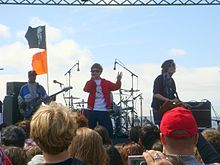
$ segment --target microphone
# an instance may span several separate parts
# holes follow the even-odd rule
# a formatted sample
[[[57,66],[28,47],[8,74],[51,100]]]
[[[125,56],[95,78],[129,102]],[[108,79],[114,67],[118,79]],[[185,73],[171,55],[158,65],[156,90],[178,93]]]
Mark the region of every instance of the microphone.
[[[115,59],[114,66],[113,70],[116,70],[116,65],[117,61]]]
[[[63,83],[56,81],[58,80],[53,80],[53,83],[56,83],[60,85],[65,85]]]
[[[79,66],[79,60],[77,63],[77,71],[80,71]]]

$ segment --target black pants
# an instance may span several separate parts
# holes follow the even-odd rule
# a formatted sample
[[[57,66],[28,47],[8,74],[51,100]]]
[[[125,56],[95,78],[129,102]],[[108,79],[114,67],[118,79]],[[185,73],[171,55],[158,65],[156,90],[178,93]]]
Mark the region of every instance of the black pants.
[[[101,111],[87,110],[87,116],[89,128],[94,129],[96,127],[97,123],[100,125],[104,126],[108,131],[110,137],[113,138],[113,128],[111,119],[108,111]]]
[[[162,115],[159,111],[159,110],[153,108],[153,111],[154,123],[159,126],[162,118]]]

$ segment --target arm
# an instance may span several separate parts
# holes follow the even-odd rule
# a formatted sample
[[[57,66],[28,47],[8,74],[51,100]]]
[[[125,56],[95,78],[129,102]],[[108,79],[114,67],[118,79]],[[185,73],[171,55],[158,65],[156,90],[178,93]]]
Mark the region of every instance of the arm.
[[[90,81],[87,81],[83,89],[84,91],[89,93],[94,89],[96,85],[92,79],[88,80]]]
[[[111,91],[117,90],[121,88],[121,84],[122,72],[118,72],[117,79],[116,83],[111,83],[110,81],[110,85]]]
[[[218,154],[211,144],[203,137],[203,136],[199,131],[199,136],[197,146],[198,151],[202,159],[205,164],[216,163],[220,163],[220,155],[218,155]]]

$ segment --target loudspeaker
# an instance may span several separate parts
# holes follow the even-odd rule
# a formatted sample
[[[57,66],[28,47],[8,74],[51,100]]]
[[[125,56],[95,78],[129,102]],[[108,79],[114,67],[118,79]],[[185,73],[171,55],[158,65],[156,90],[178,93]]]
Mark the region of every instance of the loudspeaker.
[[[22,120],[23,120],[23,118],[19,111],[17,100],[17,96],[11,95],[7,95],[9,96],[5,96],[3,103],[3,123],[9,125],[14,124]]]
[[[20,89],[22,85],[26,84],[26,82],[7,82],[6,87],[7,85],[7,89],[6,94],[9,95],[13,95],[18,96]]]
[[[203,128],[210,128],[212,127],[211,122],[211,102],[209,102],[208,100],[204,102],[185,102],[193,107],[190,108],[190,109],[192,112],[197,123],[198,127]]]

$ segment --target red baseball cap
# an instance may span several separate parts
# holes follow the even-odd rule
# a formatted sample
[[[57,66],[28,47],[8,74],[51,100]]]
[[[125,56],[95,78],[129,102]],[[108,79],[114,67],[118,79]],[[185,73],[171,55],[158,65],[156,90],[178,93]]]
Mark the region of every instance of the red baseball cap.
[[[186,109],[182,107],[176,107],[164,113],[160,125],[160,130],[163,135],[172,138],[177,139],[181,139],[190,138],[196,135],[197,133],[197,129],[198,129],[196,121],[191,111]],[[177,133],[177,131],[181,131],[180,130],[185,132],[183,133]]]

